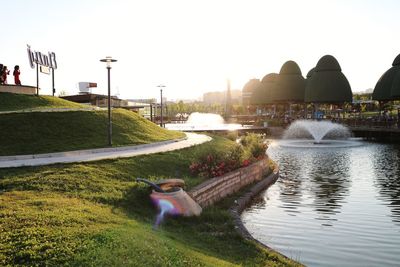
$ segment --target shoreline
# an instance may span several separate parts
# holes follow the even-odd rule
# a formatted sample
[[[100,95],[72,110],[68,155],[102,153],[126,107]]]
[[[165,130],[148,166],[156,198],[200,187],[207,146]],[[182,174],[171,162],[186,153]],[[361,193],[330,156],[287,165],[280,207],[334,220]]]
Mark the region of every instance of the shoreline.
[[[272,251],[290,260],[294,261],[296,260],[291,259],[285,255],[277,251],[253,237],[244,225],[241,216],[242,212],[248,207],[255,197],[259,196],[260,192],[267,190],[271,186],[278,180],[279,176],[279,167],[276,162],[275,162],[270,159],[273,163],[275,167],[272,172],[268,176],[261,180],[257,182],[248,189],[236,200],[229,210],[229,212],[234,219],[235,227],[236,229],[243,238],[247,240],[253,241],[264,248]]]

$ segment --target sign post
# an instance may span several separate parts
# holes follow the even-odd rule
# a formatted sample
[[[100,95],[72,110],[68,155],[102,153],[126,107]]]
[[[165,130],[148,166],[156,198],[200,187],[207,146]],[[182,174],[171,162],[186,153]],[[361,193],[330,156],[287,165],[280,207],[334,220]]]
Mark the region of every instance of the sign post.
[[[52,94],[53,98],[55,94],[55,85],[54,72],[54,68],[52,68]]]
[[[32,51],[30,45],[27,45],[27,48],[28,56],[31,68],[36,68],[37,73],[36,74],[37,81],[36,85],[37,89],[37,95],[39,95],[39,64],[40,66],[40,72],[47,74],[50,74],[50,69],[52,69],[52,91],[53,97],[55,92],[54,81],[54,70],[58,68],[57,67],[56,54],[53,52],[48,52],[48,54],[47,55],[43,53],[36,51]]]
[[[38,97],[39,95],[39,69],[38,62],[36,62],[36,71],[37,85],[37,93],[36,93]]]
[[[167,87],[166,86],[161,84],[160,85],[156,86],[160,88],[160,114],[161,118],[160,125],[161,127],[165,127],[163,125],[163,96],[162,91],[163,93],[163,88]]]

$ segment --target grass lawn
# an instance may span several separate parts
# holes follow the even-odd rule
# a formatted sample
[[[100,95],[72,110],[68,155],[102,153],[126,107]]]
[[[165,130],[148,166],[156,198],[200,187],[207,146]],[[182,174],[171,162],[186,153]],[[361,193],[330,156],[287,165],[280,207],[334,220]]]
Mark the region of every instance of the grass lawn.
[[[30,109],[37,109],[60,108],[87,108],[88,106],[81,104],[65,100],[57,97],[47,96],[41,96],[29,95],[6,93],[0,93],[0,111],[10,111]]]
[[[215,137],[213,141],[197,146],[178,151],[128,158],[76,164],[60,164],[48,166],[7,169],[0,169],[0,265],[21,266],[58,266],[62,265],[75,266],[297,266],[295,263],[244,239],[236,233],[232,220],[226,208],[233,200],[229,199],[213,207],[205,209],[200,217],[192,218],[168,218],[157,231],[152,229],[157,212],[150,202],[148,186],[134,181],[135,177],[142,177],[152,180],[169,177],[177,177],[185,180],[189,188],[202,182],[202,179],[194,177],[189,173],[189,166],[200,154],[210,150],[224,151],[236,143],[221,137]]]
[[[8,155],[31,154],[55,152],[84,149],[106,147],[107,145],[107,127],[108,123],[107,116],[107,111],[71,111],[69,112],[40,112],[9,114],[0,114],[0,156]],[[149,143],[185,137],[183,133],[164,129],[145,119],[133,112],[121,109],[116,109],[112,111],[113,131],[113,146],[119,146]]]

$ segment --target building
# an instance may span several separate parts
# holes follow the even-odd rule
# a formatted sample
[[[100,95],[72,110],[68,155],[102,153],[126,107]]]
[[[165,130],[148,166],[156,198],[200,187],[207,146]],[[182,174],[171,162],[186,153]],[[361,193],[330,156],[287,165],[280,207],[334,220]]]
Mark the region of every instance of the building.
[[[108,105],[108,96],[106,95],[87,93],[83,94],[82,92],[82,94],[66,96],[61,96],[60,98],[70,101],[83,104],[95,106],[100,107],[107,107]],[[125,101],[115,96],[111,96],[111,106],[114,107],[120,107],[126,105]]]
[[[214,92],[208,92],[203,94],[203,103],[208,105],[217,104],[225,105],[226,101],[226,91],[216,91]],[[242,94],[241,90],[231,90],[231,104],[236,105],[242,104],[241,103]]]
[[[111,106],[115,108],[122,108],[130,110],[138,113],[144,117],[150,119],[152,115],[156,113],[160,105],[156,103],[158,101],[154,98],[150,99],[120,99],[115,96],[111,96]],[[70,101],[83,104],[105,108],[108,106],[108,96],[104,95],[88,93],[82,93],[77,95],[63,96],[60,98]],[[153,108],[153,110],[150,109]]]

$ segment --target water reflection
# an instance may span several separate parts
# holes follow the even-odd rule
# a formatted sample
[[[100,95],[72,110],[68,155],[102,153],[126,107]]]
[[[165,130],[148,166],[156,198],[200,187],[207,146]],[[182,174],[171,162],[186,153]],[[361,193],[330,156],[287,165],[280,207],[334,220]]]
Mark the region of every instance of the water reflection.
[[[371,266],[399,266],[400,258],[399,250],[400,244],[400,146],[365,143],[361,146],[348,148],[313,149],[270,146],[268,153],[280,166],[280,178],[275,185],[266,191],[256,204],[245,211],[242,216],[245,226],[254,237],[286,255],[297,259],[308,266],[350,266],[354,267]]]
[[[281,167],[280,175],[280,179],[278,181],[280,185],[280,197],[282,204],[282,208],[291,215],[295,216],[295,213],[299,213],[298,208],[302,200],[302,180],[300,175],[298,175],[302,170],[300,163],[300,158],[293,159],[290,155],[282,155],[280,163]],[[290,164],[292,168],[284,168]]]
[[[319,153],[314,159],[311,171],[308,176],[312,184],[311,190],[310,194],[314,194],[314,208],[319,216],[315,219],[326,221],[337,220],[328,215],[335,215],[340,212],[344,199],[348,194],[349,188],[351,184],[349,178],[349,163],[348,154],[340,150],[335,153]],[[324,224],[331,226],[330,222]]]
[[[392,219],[395,223],[400,224],[400,156],[400,146],[394,146],[390,147],[382,145],[378,147],[380,152],[373,156],[373,160],[375,181],[376,184],[379,189],[380,196],[379,197],[390,209],[392,213]]]
[[[280,180],[278,180],[280,188],[280,196],[281,206],[287,213],[299,213],[299,207],[306,205],[311,206],[320,215],[316,219],[325,221],[336,220],[328,215],[334,215],[340,212],[341,203],[348,194],[349,188],[351,185],[349,177],[349,158],[348,153],[337,151],[331,153],[324,151],[313,151],[317,154],[311,154],[303,149],[303,151],[296,149],[287,149],[283,150],[272,151],[278,159],[281,167]],[[329,223],[321,222],[325,225],[330,225]],[[307,199],[312,200],[309,204]]]

